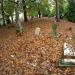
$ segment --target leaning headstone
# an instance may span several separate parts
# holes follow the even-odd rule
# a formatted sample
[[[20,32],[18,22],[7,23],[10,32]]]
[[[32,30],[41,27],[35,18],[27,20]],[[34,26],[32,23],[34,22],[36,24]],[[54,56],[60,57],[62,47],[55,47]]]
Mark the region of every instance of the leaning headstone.
[[[35,35],[40,35],[40,32],[41,30],[38,26],[35,30]]]

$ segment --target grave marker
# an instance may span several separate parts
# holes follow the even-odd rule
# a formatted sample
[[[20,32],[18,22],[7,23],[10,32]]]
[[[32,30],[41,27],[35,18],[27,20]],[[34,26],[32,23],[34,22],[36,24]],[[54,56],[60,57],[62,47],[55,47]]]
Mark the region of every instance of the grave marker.
[[[38,26],[35,30],[35,35],[40,35],[40,32],[41,30]]]
[[[68,44],[69,43],[64,43],[64,56],[68,56],[60,60],[59,65],[61,67],[73,67],[74,66],[75,68],[75,59],[72,58],[72,56],[75,56],[75,53],[73,48],[72,45]],[[66,58],[69,57],[71,58]]]
[[[75,56],[75,53],[73,48],[72,45],[68,44],[69,43],[64,43],[64,57],[65,55],[68,56]]]

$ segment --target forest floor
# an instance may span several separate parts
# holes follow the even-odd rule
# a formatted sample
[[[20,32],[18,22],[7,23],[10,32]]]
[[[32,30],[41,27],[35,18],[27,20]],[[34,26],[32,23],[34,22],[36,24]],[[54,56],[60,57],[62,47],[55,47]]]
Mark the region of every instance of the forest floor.
[[[65,41],[66,43],[66,37],[72,35],[74,36],[75,34],[75,23],[67,22],[69,21],[61,20],[58,24],[57,22],[58,29],[57,29],[60,34],[61,34],[60,36],[56,38],[52,36],[51,32],[52,24],[54,23],[54,19],[45,18],[41,19],[43,18],[39,19],[38,19],[27,21],[29,22],[23,23],[23,24],[24,29],[23,36],[16,36],[15,31],[15,27],[11,27],[7,28],[6,27],[0,28],[0,75],[49,75],[50,72],[52,73],[51,75],[71,75],[75,75],[75,69],[74,67],[70,67],[62,68],[58,66],[59,61],[63,56],[63,46]],[[35,31],[36,27],[40,27],[41,31],[41,35],[37,36],[35,35]],[[71,41],[67,41],[70,43],[75,47],[75,40],[69,40]],[[70,31],[70,28],[72,28],[72,31]]]

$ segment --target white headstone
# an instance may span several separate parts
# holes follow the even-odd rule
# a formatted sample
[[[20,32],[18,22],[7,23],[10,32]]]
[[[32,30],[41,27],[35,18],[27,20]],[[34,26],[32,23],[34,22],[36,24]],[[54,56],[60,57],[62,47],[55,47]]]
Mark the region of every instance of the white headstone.
[[[64,62],[71,62],[75,64],[75,59],[64,59]]]
[[[64,55],[73,56],[75,56],[75,52],[72,51],[74,51],[72,45],[68,44],[69,43],[64,43]]]

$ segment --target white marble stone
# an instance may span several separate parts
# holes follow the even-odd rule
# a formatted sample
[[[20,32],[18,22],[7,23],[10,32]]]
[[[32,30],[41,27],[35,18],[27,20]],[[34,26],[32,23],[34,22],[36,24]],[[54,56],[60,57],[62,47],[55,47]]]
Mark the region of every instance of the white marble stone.
[[[65,58],[64,61],[64,62],[68,63],[66,62],[71,62],[75,64],[75,59],[69,59]]]
[[[16,56],[12,55],[10,56],[13,58]]]
[[[72,45],[68,44],[69,43],[64,43],[64,55],[73,56],[75,56],[75,53],[73,48]]]

